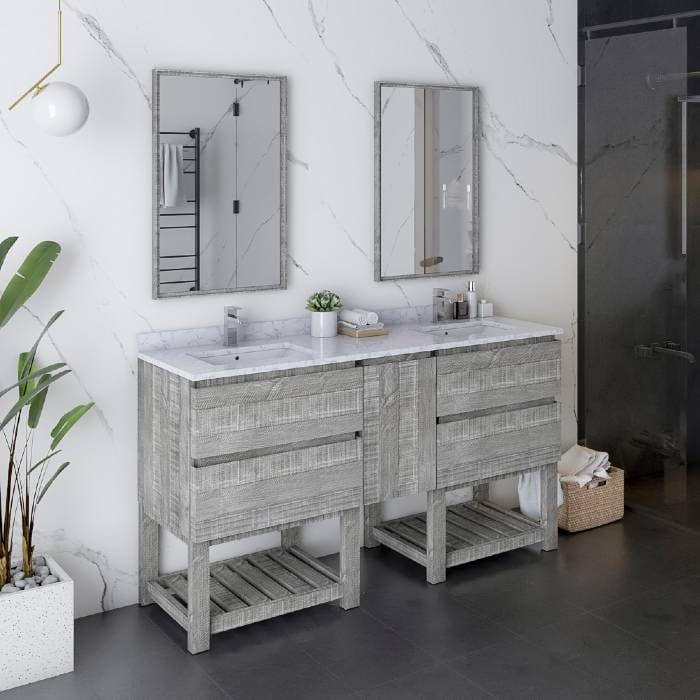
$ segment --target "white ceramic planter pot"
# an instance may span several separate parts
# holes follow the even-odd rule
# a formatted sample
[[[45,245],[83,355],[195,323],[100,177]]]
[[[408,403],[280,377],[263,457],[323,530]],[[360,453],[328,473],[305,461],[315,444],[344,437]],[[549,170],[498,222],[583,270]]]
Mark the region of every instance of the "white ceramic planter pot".
[[[337,336],[337,311],[315,312],[311,312],[311,336],[321,338]]]
[[[51,557],[44,556],[52,574],[59,578],[58,582],[26,591],[0,595],[0,692],[12,688],[74,671],[74,589],[73,582]]]

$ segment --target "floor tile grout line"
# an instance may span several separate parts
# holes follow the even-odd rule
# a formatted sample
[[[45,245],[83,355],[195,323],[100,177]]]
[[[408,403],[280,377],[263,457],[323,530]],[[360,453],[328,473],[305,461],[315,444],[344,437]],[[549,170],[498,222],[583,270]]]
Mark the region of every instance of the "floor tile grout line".
[[[676,656],[676,652],[665,647],[624,627],[596,613],[591,612],[587,615],[606,623],[617,629],[646,644],[658,651],[662,651]],[[687,661],[693,661],[688,657],[681,657]],[[692,676],[695,678],[700,676],[700,671],[697,676]]]
[[[417,650],[424,653],[427,653],[437,661],[439,661],[439,657],[435,656],[429,648],[418,645],[414,641],[405,636],[397,629],[388,624],[383,620],[375,615],[369,610],[367,608],[363,608],[363,613],[367,615],[386,629],[393,633],[403,641],[409,644]]]
[[[310,659],[314,665],[322,671],[326,673],[342,685],[349,693],[353,693],[353,689],[349,687],[344,679],[330,668],[325,666],[308,651],[300,646],[299,649],[303,655]]]
[[[543,649],[542,651],[551,659],[557,663],[562,665],[569,669],[575,676],[591,681],[596,680],[595,676],[582,671],[567,661],[559,658],[549,651]],[[474,654],[490,650],[499,648],[499,643],[495,643],[469,653],[460,658],[465,658]],[[454,668],[456,672],[466,678],[471,682],[481,688],[481,686],[471,677],[459,669],[451,665],[450,668]],[[532,645],[532,641],[513,631],[509,630],[520,641],[528,645]],[[495,697],[490,691],[483,689],[490,694]]]
[[[590,617],[608,624],[622,632],[641,642],[650,646],[650,651],[661,651],[673,654],[671,650],[653,643],[649,640],[634,633],[622,627],[603,617],[584,611],[581,616]],[[594,679],[598,677],[591,673],[584,673],[574,666],[571,661],[554,656],[557,660],[570,666],[580,674]],[[525,636],[519,635],[525,642],[532,643],[535,641]],[[555,622],[538,629],[540,631],[549,627],[558,624],[558,622]],[[700,677],[700,671],[697,675],[688,677],[691,681]]]
[[[489,615],[480,613],[476,610],[469,607],[468,603],[455,596],[451,596],[453,600],[469,611],[477,615],[481,615],[481,618],[495,624],[522,639],[528,639],[522,635],[522,634],[511,628],[501,620]],[[566,604],[571,606],[574,616],[579,615],[588,611],[575,605],[571,605],[567,602]],[[549,625],[544,625],[537,628],[538,630]]]
[[[234,696],[231,695],[208,670],[198,657],[201,655],[197,654],[191,654],[185,650],[176,642],[157,624],[153,620],[149,618],[149,622],[158,630],[159,634],[166,638],[172,645],[182,653],[192,657],[195,664],[210,681],[230,700],[234,700]],[[186,630],[173,621],[176,626],[186,634]],[[152,602],[149,606],[141,606],[137,604],[139,609],[153,605],[158,605]],[[169,618],[165,612],[161,608],[161,612]]]

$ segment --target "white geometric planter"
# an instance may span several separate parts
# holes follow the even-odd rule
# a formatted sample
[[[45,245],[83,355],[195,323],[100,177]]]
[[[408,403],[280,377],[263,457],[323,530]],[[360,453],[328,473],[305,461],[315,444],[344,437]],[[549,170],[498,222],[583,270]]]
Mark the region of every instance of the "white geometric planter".
[[[0,595],[0,691],[74,671],[74,589],[73,582],[51,557],[44,556],[52,574],[60,578],[57,583],[38,587],[22,592]]]

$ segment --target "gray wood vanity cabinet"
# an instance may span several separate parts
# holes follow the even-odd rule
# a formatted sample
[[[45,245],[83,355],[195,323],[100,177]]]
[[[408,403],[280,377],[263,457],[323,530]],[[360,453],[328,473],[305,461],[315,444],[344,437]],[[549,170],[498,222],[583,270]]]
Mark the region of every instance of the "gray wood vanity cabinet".
[[[556,464],[560,456],[560,341],[545,337],[531,340],[436,351],[432,357],[399,360],[365,368],[365,445],[365,546],[386,545],[426,567],[430,583],[443,582],[448,567],[538,542],[547,550],[557,548],[556,499]],[[541,472],[542,518],[538,523],[488,502],[488,482],[533,471]],[[426,492],[427,512],[381,523],[379,506],[387,498]],[[466,486],[475,487],[473,502],[446,507],[445,493]]]
[[[139,364],[139,506],[140,604],[157,603],[188,631],[188,648],[193,654],[209,649],[209,635],[310,606],[336,600],[346,609],[359,605],[360,510],[362,499],[362,462],[363,370],[352,363],[213,380],[193,382],[141,360]],[[305,522],[340,514],[341,545],[339,572],[335,572],[302,550],[297,543],[297,528]],[[273,530],[283,531],[282,547],[209,565],[209,545]],[[188,544],[188,570],[161,576],[158,570],[158,524]]]
[[[560,455],[560,344],[549,327],[532,329],[527,325],[528,338],[474,345],[471,339],[450,350],[423,335],[400,329],[385,341],[386,357],[375,346],[338,338],[334,363],[205,380],[198,373],[178,374],[195,361],[187,350],[145,354],[139,362],[139,592],[141,604],[157,603],[188,631],[188,649],[194,653],[208,649],[210,634],[325,602],[337,601],[346,609],[359,605],[359,553],[363,505],[365,546],[383,544],[426,566],[428,582],[443,582],[448,567],[529,544],[542,543],[543,549],[556,549],[556,464]],[[541,472],[542,518],[537,522],[488,502],[489,481],[527,472]],[[336,515],[340,518],[340,565],[336,572],[300,548],[297,533],[304,523]],[[281,531],[281,547],[209,565],[210,545],[269,531]],[[188,545],[188,568],[162,576],[158,569],[159,525],[175,534]],[[380,504],[392,498],[426,493],[427,512],[381,523]],[[474,487],[474,500],[446,508],[446,492],[466,486]],[[413,354],[395,354],[408,346],[421,350]]]

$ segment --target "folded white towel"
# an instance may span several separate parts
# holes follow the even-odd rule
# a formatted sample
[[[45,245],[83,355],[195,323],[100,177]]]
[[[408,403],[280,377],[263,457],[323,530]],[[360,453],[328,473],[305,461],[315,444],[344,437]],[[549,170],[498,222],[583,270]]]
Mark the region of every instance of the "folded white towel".
[[[563,454],[558,464],[558,471],[560,475],[567,476],[581,473],[584,470],[591,473],[597,468],[605,465],[609,463],[609,455],[605,452],[599,452],[580,445],[574,445]]]
[[[183,146],[180,144],[160,143],[160,152],[161,183],[160,200],[160,206],[165,207],[181,206],[185,204],[185,200]]]
[[[355,330],[378,330],[383,328],[384,324],[380,322],[373,324],[368,324],[362,325],[342,320],[338,320],[338,324]]]
[[[601,467],[595,470],[594,474],[584,473],[560,477],[560,483],[575,483],[581,486],[585,486],[591,482],[596,477],[602,479],[608,479],[609,475],[606,469]]]
[[[609,455],[605,452],[600,452],[578,445],[574,445],[563,454],[558,464],[558,472],[560,476],[560,481],[565,482],[577,483],[581,486],[588,484],[594,477],[607,478],[607,469],[609,465]]]
[[[362,309],[355,309],[354,311],[363,315],[366,316],[368,325],[376,325],[379,321],[379,315],[375,312]]]
[[[369,323],[366,312],[360,310],[346,309],[342,309],[339,313],[339,319],[359,326],[365,326]]]

